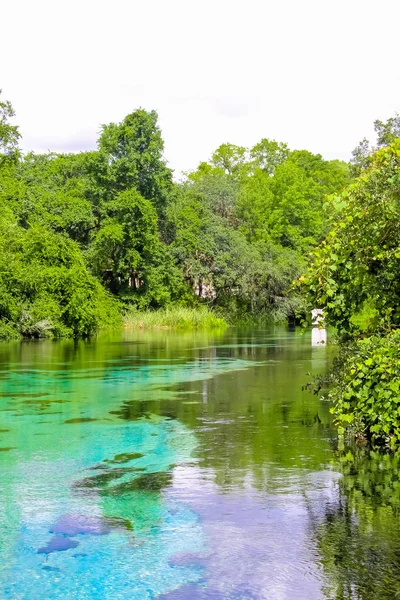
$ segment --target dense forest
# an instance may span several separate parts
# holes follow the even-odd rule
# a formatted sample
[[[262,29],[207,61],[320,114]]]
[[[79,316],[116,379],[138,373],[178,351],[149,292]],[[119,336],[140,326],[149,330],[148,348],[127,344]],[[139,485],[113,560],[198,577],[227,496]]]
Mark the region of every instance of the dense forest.
[[[129,307],[139,310],[176,306],[194,307],[204,304],[235,320],[283,321],[301,312],[304,302],[299,294],[290,293],[291,284],[306,268],[309,253],[328,233],[329,213],[336,208],[324,198],[343,189],[350,180],[349,166],[340,160],[328,161],[305,150],[290,150],[286,144],[264,138],[251,149],[224,143],[194,171],[186,174],[182,181],[175,181],[163,155],[164,147],[156,113],[138,109],[120,122],[102,126],[96,150],[77,154],[23,154],[19,149],[20,131],[13,123],[14,111],[8,100],[0,103],[0,338],[24,337],[87,336],[102,327],[117,325]]]

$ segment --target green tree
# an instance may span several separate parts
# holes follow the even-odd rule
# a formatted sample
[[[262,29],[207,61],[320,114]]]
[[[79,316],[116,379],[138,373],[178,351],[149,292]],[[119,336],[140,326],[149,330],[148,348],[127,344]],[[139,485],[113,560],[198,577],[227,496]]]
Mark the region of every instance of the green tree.
[[[101,325],[118,323],[118,312],[115,304],[96,279],[88,273],[78,245],[66,236],[52,231],[41,225],[35,225],[27,229],[20,227],[9,209],[3,207],[0,225],[0,336],[23,335],[27,337],[60,336],[84,336],[93,334]]]
[[[377,152],[374,156],[370,168],[357,180],[340,194],[340,202],[336,201],[341,211],[325,241],[316,249],[310,270],[304,279],[304,284],[309,294],[310,302],[313,306],[325,309],[328,321],[342,332],[351,332],[360,330],[352,318],[368,305],[377,317],[378,321],[383,321],[390,326],[400,324],[400,311],[398,304],[400,277],[399,249],[400,239],[400,216],[398,199],[400,191],[400,139],[396,139],[392,145]],[[377,324],[375,320],[370,326],[374,329]]]
[[[236,179],[224,173],[206,175],[193,185],[193,189],[202,195],[203,200],[214,214],[227,219],[227,226],[235,225],[235,207],[239,191],[239,185]]]
[[[91,203],[87,198],[86,192],[88,185],[86,174],[82,168],[77,168],[78,162],[82,162],[80,155],[37,155],[30,153],[18,165],[15,175],[19,183],[17,192],[10,196],[10,200],[13,205],[14,214],[18,215],[20,224],[26,227],[35,222],[51,227],[54,231],[66,233],[70,238],[78,242],[84,246],[88,244],[91,233],[95,226],[95,219]]]
[[[247,162],[247,149],[244,147],[226,143],[219,146],[216,151],[212,154],[211,163],[214,167],[218,168],[229,175],[238,175]]]
[[[167,166],[163,156],[164,145],[157,122],[158,117],[155,111],[148,112],[143,109],[139,109],[129,115],[120,123],[111,123],[103,126],[99,140],[99,148],[100,154],[104,161],[99,177],[99,183],[106,188],[112,197],[122,191],[130,189],[135,189],[146,199],[154,203],[159,210],[163,209],[172,180],[172,172]]]
[[[395,138],[400,138],[400,116],[397,112],[394,117],[389,118],[385,123],[380,120],[375,120],[374,125],[374,129],[377,135],[377,147],[380,148],[389,145],[397,139]]]
[[[279,225],[280,216],[277,212],[277,208],[275,204],[275,199],[271,184],[271,178],[268,172],[261,169],[257,169],[252,176],[243,181],[240,188],[235,208],[235,213],[239,223],[239,229],[246,237],[250,243],[262,240],[271,240],[278,239],[280,234],[280,228],[278,232],[275,227]]]
[[[289,154],[285,161],[276,166],[273,176],[266,170],[259,169],[242,182],[237,207],[237,214],[240,224],[240,228],[250,240],[269,240],[284,247],[289,247],[304,253],[321,240],[326,230],[326,216],[323,209],[325,196],[343,187],[348,180],[348,166],[338,161],[324,161],[320,155],[314,155],[306,151],[296,151]]]
[[[350,161],[350,175],[354,178],[358,177],[364,169],[366,169],[370,163],[371,150],[370,145],[368,140],[364,137],[359,143],[357,147],[352,151],[352,157]]]
[[[400,138],[400,116],[397,112],[394,117],[389,118],[386,122],[379,120],[374,120],[374,127],[377,137],[377,143],[376,147],[371,147],[369,142],[365,137],[352,152],[350,172],[352,177],[358,177],[362,171],[369,167],[372,161],[372,155],[376,150],[389,145],[397,139],[395,138]]]
[[[143,306],[162,306],[166,304],[181,291],[182,282],[168,250],[160,240],[158,234],[157,213],[152,203],[133,190],[126,190],[107,203],[107,216],[103,219],[101,227],[95,234],[88,256],[94,272],[100,277],[111,291],[127,301]]]
[[[5,161],[14,160],[19,156],[18,143],[21,136],[17,126],[10,124],[9,120],[16,115],[11,103],[7,100],[3,101],[0,100],[0,168]],[[2,92],[0,88],[0,96]]]
[[[119,194],[112,200],[107,203],[107,217],[103,219],[102,225],[95,235],[91,250],[91,258],[93,262],[93,268],[98,275],[109,273],[108,281],[111,289],[116,292],[120,287],[129,285],[129,280],[135,289],[135,282],[138,278],[138,272],[143,264],[151,258],[153,249],[159,244],[157,233],[157,215],[154,207],[150,201],[145,199],[137,192],[128,190]]]
[[[254,166],[260,168],[265,171],[270,175],[274,174],[276,167],[286,161],[290,152],[287,144],[278,142],[264,138],[260,142],[251,148],[250,153],[250,160],[253,162]]]

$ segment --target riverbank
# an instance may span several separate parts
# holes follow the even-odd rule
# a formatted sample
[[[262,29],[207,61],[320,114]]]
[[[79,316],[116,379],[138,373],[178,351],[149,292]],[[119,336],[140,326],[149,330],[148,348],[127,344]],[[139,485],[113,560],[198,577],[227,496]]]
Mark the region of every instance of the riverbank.
[[[142,330],[161,329],[187,330],[188,329],[225,329],[228,325],[225,320],[206,307],[191,308],[176,306],[152,311],[148,310],[144,311],[139,311],[132,309],[128,312],[124,318],[124,327],[128,329],[138,329]]]

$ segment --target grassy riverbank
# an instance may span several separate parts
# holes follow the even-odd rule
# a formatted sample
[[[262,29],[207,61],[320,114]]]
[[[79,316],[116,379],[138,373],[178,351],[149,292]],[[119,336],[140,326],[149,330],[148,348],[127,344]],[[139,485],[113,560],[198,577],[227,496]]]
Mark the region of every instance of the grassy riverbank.
[[[144,311],[130,310],[124,318],[124,324],[126,328],[131,329],[215,329],[221,329],[227,327],[226,321],[206,307],[190,308],[176,306],[155,311],[148,310]]]

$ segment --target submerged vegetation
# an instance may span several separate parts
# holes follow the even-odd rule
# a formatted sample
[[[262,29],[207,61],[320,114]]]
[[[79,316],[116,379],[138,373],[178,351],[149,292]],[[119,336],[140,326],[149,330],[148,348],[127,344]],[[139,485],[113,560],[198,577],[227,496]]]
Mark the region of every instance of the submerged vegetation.
[[[0,102],[0,338],[20,337],[87,336],[106,326],[116,326],[128,311],[128,321],[163,323],[214,324],[206,308],[228,316],[231,323],[236,320],[283,321],[295,317],[304,309],[300,295],[289,296],[290,284],[305,268],[309,251],[328,233],[323,199],[329,194],[340,192],[349,180],[349,166],[343,162],[326,160],[305,150],[291,151],[285,144],[265,139],[249,149],[229,144],[220,145],[208,162],[204,162],[180,182],[175,182],[163,156],[163,142],[155,113],[139,109],[130,114],[121,122],[102,126],[96,150],[77,154],[22,154],[19,150],[20,133],[17,126],[11,124],[14,114],[10,102]],[[175,318],[177,306],[200,311]]]

